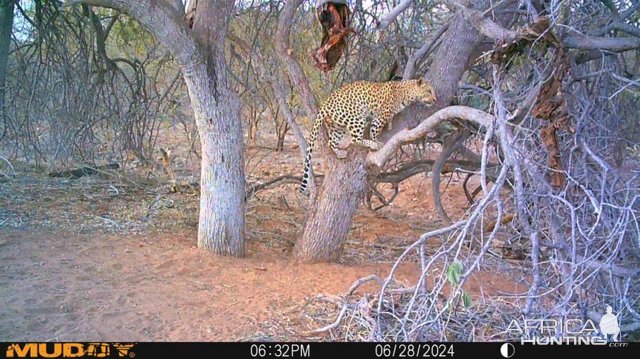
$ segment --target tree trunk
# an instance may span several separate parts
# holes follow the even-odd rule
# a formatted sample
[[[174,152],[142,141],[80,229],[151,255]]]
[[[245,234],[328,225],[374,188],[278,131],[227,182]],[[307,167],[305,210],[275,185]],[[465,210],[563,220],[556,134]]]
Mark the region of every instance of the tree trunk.
[[[4,118],[5,111],[4,106],[5,91],[10,45],[11,40],[13,16],[15,1],[13,0],[0,0],[0,112],[2,115],[0,118]]]
[[[339,258],[358,205],[363,199],[368,187],[365,163],[366,150],[359,148],[355,149],[351,145],[347,159],[339,160],[331,154],[327,156],[327,168],[323,185],[319,190],[315,207],[310,208],[303,235],[294,248],[294,256],[297,260],[313,262],[326,261],[334,261]],[[427,109],[421,106],[412,106],[394,119],[394,132],[409,126],[415,126],[415,118],[425,119],[433,113],[451,102],[457,90],[458,84],[481,37],[474,27],[457,13],[443,38],[443,45],[436,52],[432,66],[425,77],[431,82],[437,93],[438,103]],[[392,133],[383,134],[386,140]]]
[[[192,104],[201,141],[202,150],[200,208],[198,238],[198,247],[205,248],[224,255],[244,256],[244,209],[245,183],[242,126],[239,113],[239,100],[229,85],[224,56],[224,42],[234,5],[234,1],[199,2],[193,25],[193,34],[201,48],[204,59],[203,63],[196,59],[182,68]]]
[[[242,130],[238,112],[238,99],[228,90],[223,90],[226,85],[226,77],[221,59],[217,59],[215,63],[209,66],[202,64],[195,67],[194,71],[183,71],[192,104],[201,142],[202,159],[201,164],[200,209],[198,235],[198,247],[208,249],[219,254],[237,256],[244,256],[244,197],[245,185]]]
[[[230,85],[225,64],[224,43],[230,19],[233,15],[234,1],[228,0],[198,2],[191,31],[187,25],[184,13],[173,2],[145,0],[80,0],[89,5],[112,7],[125,12],[139,22],[162,44],[169,50],[178,63],[186,83],[202,146],[200,210],[197,246],[219,254],[237,256],[244,256],[244,208],[245,186],[242,125],[240,119],[238,99]]]
[[[284,149],[284,144],[285,138],[289,128],[288,123],[285,119],[281,118],[279,120],[279,116],[277,116],[274,120],[275,127],[277,138],[276,151],[283,151]]]
[[[317,198],[314,206],[310,206],[302,237],[296,243],[293,253],[295,259],[308,262],[336,261],[339,257],[352,224],[353,217],[368,188],[367,178],[367,172],[365,168],[365,157],[368,151],[360,147],[350,146],[347,157],[342,161],[331,155],[326,158],[327,169],[322,187],[318,189]]]

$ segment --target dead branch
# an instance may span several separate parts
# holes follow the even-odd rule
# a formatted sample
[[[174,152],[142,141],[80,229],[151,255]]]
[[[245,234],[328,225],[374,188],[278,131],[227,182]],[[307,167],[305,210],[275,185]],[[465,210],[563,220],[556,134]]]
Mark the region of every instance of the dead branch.
[[[566,101],[562,89],[562,85],[564,78],[569,71],[569,66],[568,59],[563,49],[559,48],[556,53],[553,75],[545,82],[540,90],[540,94],[532,111],[533,115],[546,121],[547,123],[540,131],[541,137],[547,149],[549,157],[548,162],[549,167],[552,171],[550,175],[552,180],[551,183],[555,188],[560,188],[564,186],[566,180],[563,167],[561,161],[561,156],[558,141],[557,131],[561,129],[569,129],[570,120],[568,115]]]
[[[620,277],[627,277],[634,278],[640,274],[640,268],[628,268],[613,264],[607,263],[594,259],[589,258],[585,258],[582,256],[575,256],[579,261],[594,270],[608,270],[613,274]]]
[[[535,86],[531,89],[512,117],[515,121],[520,121],[529,111],[530,106],[533,105],[532,113],[535,117],[545,120],[547,124],[540,130],[541,137],[548,151],[548,163],[551,170],[552,187],[559,188],[564,187],[565,179],[558,142],[557,129],[568,129],[569,118],[565,98],[562,91],[563,80],[569,71],[569,60],[564,48],[553,32],[549,28],[549,19],[541,16],[538,20],[519,32],[516,37],[507,41],[503,40],[497,41],[490,60],[495,64],[501,64],[506,70],[510,67],[503,64],[509,64],[512,57],[521,54],[534,43],[542,44],[546,48],[555,48],[554,59],[554,64],[547,69],[548,74],[543,84]]]
[[[399,185],[396,183],[392,184],[393,193],[390,199],[388,199],[377,189],[377,183],[369,186],[369,191],[365,197],[365,203],[369,209],[375,212],[391,204],[395,199],[399,193]],[[372,196],[375,196],[381,203],[381,205],[377,207],[373,207]]]
[[[299,184],[302,180],[302,176],[284,175],[275,178],[266,182],[258,184],[253,186],[247,190],[246,199],[250,198],[258,192],[264,190],[286,184]]]
[[[458,132],[446,141],[441,152],[433,165],[432,186],[432,194],[437,212],[441,219],[447,223],[452,223],[443,206],[440,191],[440,173],[444,167],[446,160],[456,152],[471,135],[470,131],[465,129]]]
[[[415,175],[425,173],[432,171],[435,160],[426,159],[408,162],[400,168],[395,170],[378,174],[373,180],[377,183],[399,183]],[[443,165],[440,172],[441,174],[463,171],[478,171],[480,168],[480,161],[458,160],[446,160]],[[494,178],[497,176],[496,168],[499,166],[495,164],[489,164],[490,169],[489,173],[489,177]]]
[[[384,282],[380,277],[374,274],[360,278],[354,282],[352,284],[348,292],[347,291],[347,296],[353,295],[354,293],[359,287],[365,283],[372,281],[376,281],[381,286]]]
[[[261,191],[271,189],[282,185],[289,184],[299,184],[302,180],[302,176],[283,175],[263,183],[257,184],[247,189],[246,195],[246,199],[253,197],[257,193]],[[317,178],[322,178],[325,176],[322,174],[318,174],[314,176]]]
[[[478,30],[486,36],[499,42],[512,42],[518,38],[521,38],[530,31],[530,27],[519,31],[515,31],[504,28],[499,24],[487,18],[480,12],[476,10],[470,9],[454,0],[442,0],[446,5],[461,12],[465,18],[469,20]],[[597,50],[615,52],[622,52],[640,48],[640,38],[628,37],[621,38],[617,37],[593,37],[584,35],[577,32],[564,38],[563,45],[567,48],[572,48],[582,50]],[[625,27],[625,31],[635,33],[636,31]],[[542,17],[543,21],[548,22],[546,18]],[[542,32],[536,31],[532,31],[533,34]]]
[[[621,22],[613,22],[605,27],[601,30],[595,33],[596,36],[602,36],[608,33],[612,30],[617,30],[625,32],[636,37],[640,37],[640,28],[632,25]]]
[[[346,303],[344,304],[343,304],[342,308],[338,316],[334,322],[324,327],[310,331],[309,330],[308,334],[315,334],[325,332],[335,328],[339,326],[343,318],[346,313],[348,308],[348,304]]]
[[[469,179],[475,174],[471,173],[468,173],[463,182],[462,186],[466,197],[470,206],[472,203],[473,205],[475,196],[482,191],[482,186],[479,186],[471,193],[470,194],[467,186]]]
[[[0,160],[1,160],[7,164],[12,173],[12,177],[16,178],[16,174],[15,170],[13,166],[9,160],[2,156],[0,156]],[[8,177],[8,175],[7,175],[2,172],[0,172],[0,175]]]
[[[434,171],[433,167],[436,160],[425,159],[413,161],[405,164],[400,168],[395,170],[379,174],[375,177],[371,178],[369,191],[365,199],[365,203],[371,211],[376,211],[391,204],[399,193],[399,183],[411,177],[416,175]],[[481,163],[479,159],[475,161],[463,160],[446,160],[439,170],[441,174],[457,172],[479,171],[481,168]],[[381,183],[388,183],[392,185],[393,193],[388,200],[376,187]],[[489,164],[487,171],[487,177],[493,181],[497,176],[499,166],[494,164]],[[371,199],[374,195],[382,204],[374,208]],[[480,188],[474,192],[474,196],[479,192]],[[470,172],[467,178],[474,174]],[[468,192],[466,187],[464,191]]]

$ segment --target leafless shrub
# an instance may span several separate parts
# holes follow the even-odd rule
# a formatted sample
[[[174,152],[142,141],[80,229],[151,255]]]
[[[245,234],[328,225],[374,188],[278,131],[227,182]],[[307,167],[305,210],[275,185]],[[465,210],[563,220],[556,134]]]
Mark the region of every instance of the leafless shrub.
[[[108,160],[123,163],[132,158],[145,163],[153,158],[159,127],[164,121],[178,121],[181,100],[178,95],[182,85],[181,79],[169,56],[131,19],[113,10],[96,9],[88,7],[62,7],[57,1],[40,5],[37,18],[31,15],[33,9],[18,6],[22,16],[15,31],[11,71],[8,77],[5,132],[3,150],[11,156],[38,163],[94,162]]]
[[[540,90],[558,68],[557,60],[563,49],[540,49],[534,44],[507,64],[493,65],[486,61],[481,64],[490,79],[479,92],[491,100],[488,110],[496,118],[493,127],[477,131],[483,138],[481,175],[482,195],[460,219],[454,219],[450,226],[425,233],[404,251],[394,264],[376,299],[367,299],[371,312],[360,311],[359,301],[348,298],[340,314],[342,326],[335,325],[325,328],[345,339],[386,340],[442,340],[451,341],[520,339],[516,334],[506,331],[511,320],[588,318],[597,321],[607,305],[613,306],[620,320],[622,332],[628,334],[639,329],[640,279],[640,163],[636,151],[640,138],[637,128],[637,54],[579,51],[570,53],[571,67],[553,101],[564,98],[570,124],[556,129],[562,176],[567,177],[559,187],[553,179],[558,170],[549,164],[550,152],[544,130],[548,123],[535,114],[540,112],[531,104],[546,101]],[[637,21],[613,17],[602,2],[594,1],[573,6],[563,1],[550,10],[550,17],[563,32],[602,36],[602,28],[620,20],[637,28]],[[526,289],[504,296],[471,295],[467,291],[469,279],[480,272],[492,270],[519,276]],[[420,264],[421,276],[401,294],[389,288],[396,280],[396,269],[407,262]],[[525,259],[514,266],[499,259],[498,242],[503,244],[519,242],[525,246]],[[495,145],[498,149],[499,169],[490,186],[486,168]],[[427,239],[438,238],[441,244],[438,248],[426,247]],[[364,331],[367,335],[351,336]]]

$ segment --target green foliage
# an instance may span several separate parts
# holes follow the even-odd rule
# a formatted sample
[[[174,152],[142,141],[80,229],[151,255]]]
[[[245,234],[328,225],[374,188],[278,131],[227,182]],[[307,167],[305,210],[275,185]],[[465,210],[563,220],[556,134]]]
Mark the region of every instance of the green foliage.
[[[447,268],[447,279],[452,286],[457,285],[459,282],[460,278],[461,274],[462,276],[463,266],[461,262],[456,260]]]
[[[446,274],[446,279],[450,284],[452,289],[452,293],[455,293],[457,288],[461,285],[460,281],[464,269],[463,265],[460,261],[456,260],[447,267]],[[472,303],[472,299],[471,295],[463,290],[461,290],[460,298],[454,298],[453,302],[457,303],[461,299],[463,304],[465,308],[471,307]],[[458,305],[453,305],[450,309],[452,310]]]
[[[465,308],[469,308],[472,304],[472,299],[469,293],[463,291],[462,296],[463,303],[465,307]]]

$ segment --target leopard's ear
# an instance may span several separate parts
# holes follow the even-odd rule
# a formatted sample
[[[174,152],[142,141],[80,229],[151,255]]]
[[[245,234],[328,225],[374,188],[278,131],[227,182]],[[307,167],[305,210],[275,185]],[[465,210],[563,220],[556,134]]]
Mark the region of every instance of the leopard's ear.
[[[422,86],[424,82],[422,77],[421,77],[417,79],[417,84],[418,86]]]

